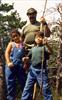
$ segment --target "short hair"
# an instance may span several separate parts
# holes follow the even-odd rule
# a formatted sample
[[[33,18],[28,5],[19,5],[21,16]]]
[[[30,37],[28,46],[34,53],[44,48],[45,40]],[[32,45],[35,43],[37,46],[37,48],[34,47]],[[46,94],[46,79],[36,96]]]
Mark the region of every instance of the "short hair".
[[[37,36],[42,36],[40,37],[44,38],[44,32],[38,31],[36,35]]]

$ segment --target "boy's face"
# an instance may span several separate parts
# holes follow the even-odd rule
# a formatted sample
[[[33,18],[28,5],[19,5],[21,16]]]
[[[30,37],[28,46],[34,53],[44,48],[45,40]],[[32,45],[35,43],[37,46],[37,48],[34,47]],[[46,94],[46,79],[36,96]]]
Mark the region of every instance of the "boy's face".
[[[40,35],[36,35],[35,38],[36,45],[37,44],[39,45],[43,43],[43,39]]]

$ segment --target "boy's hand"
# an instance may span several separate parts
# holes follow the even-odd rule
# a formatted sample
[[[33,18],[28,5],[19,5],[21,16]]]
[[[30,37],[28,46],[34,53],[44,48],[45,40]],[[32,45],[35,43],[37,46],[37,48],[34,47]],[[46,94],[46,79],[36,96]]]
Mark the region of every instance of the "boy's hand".
[[[23,67],[25,71],[28,71],[29,67],[29,57],[23,57],[22,60],[24,62],[24,66]]]
[[[29,67],[29,57],[23,57],[22,60],[24,63],[23,69],[26,71],[28,71]]]
[[[46,45],[47,43],[47,38],[44,38],[43,40],[43,44]]]
[[[23,56],[22,61],[25,62],[26,57],[24,57]]]
[[[10,66],[10,68],[14,66],[12,62],[10,62],[6,65],[8,65],[9,68]]]
[[[29,59],[29,57],[23,57],[22,60],[23,62],[27,62]]]
[[[29,67],[29,63],[24,63],[23,69],[26,71],[28,71]]]

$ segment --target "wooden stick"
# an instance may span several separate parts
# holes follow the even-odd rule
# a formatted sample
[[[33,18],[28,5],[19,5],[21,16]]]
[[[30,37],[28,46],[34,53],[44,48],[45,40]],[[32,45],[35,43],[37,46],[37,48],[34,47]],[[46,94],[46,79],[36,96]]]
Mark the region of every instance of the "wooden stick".
[[[36,96],[37,84],[35,82],[34,87],[33,96],[33,100],[35,100]]]

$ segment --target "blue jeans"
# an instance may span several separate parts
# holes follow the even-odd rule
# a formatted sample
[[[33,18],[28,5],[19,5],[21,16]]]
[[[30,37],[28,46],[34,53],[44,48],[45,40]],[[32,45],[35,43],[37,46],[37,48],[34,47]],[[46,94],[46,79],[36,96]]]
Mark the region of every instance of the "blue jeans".
[[[5,100],[15,100],[16,94],[16,76],[20,84],[22,92],[25,84],[26,78],[26,74],[23,69],[23,68],[20,67],[22,66],[14,66],[13,68],[9,68],[6,64],[5,69],[5,76],[6,80],[7,92],[7,99]]]
[[[47,69],[35,69],[35,68],[31,66],[30,70],[28,74],[26,83],[22,94],[22,100],[33,100],[31,99],[30,98],[30,94],[34,93],[32,91],[35,81],[36,83],[37,81],[40,87],[42,86],[42,90],[44,98],[44,100],[53,100],[52,97],[51,91],[48,81],[48,76]]]

